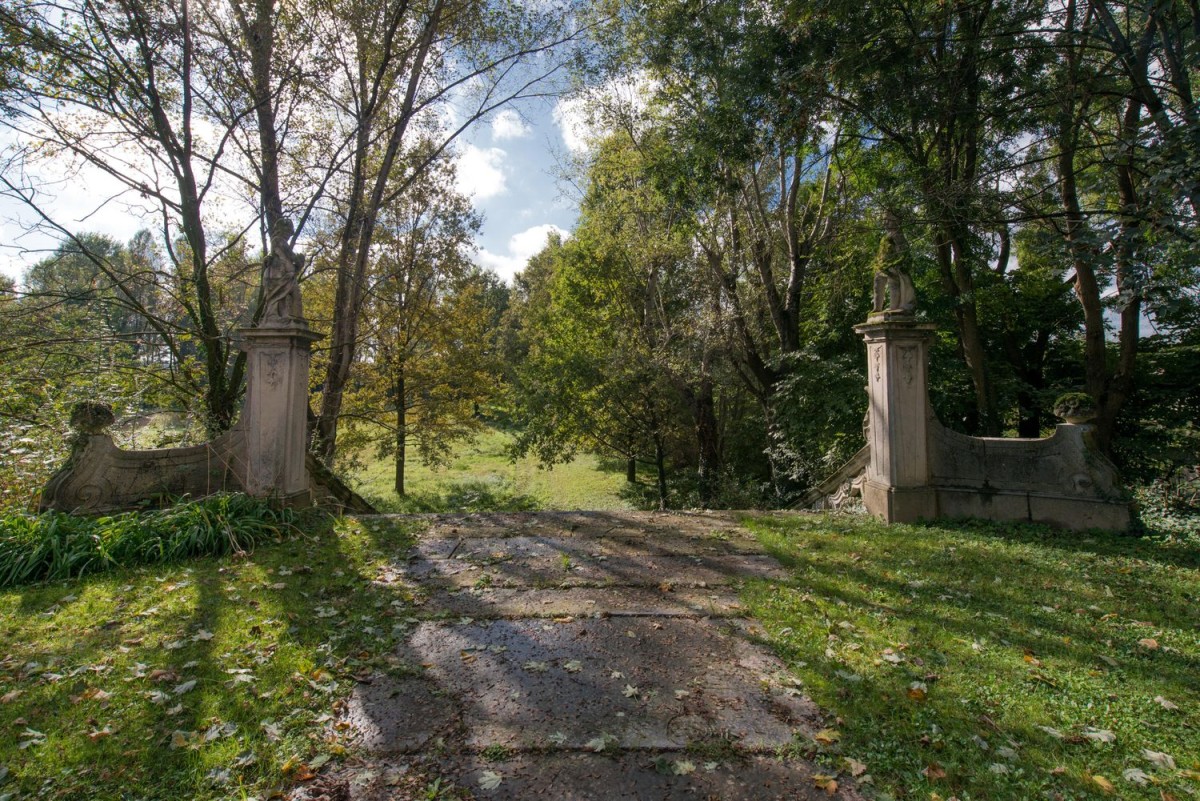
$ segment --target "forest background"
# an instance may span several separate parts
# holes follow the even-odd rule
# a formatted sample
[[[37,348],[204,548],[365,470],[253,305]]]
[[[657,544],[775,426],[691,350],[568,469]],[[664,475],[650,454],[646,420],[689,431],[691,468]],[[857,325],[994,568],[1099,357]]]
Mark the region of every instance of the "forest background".
[[[945,424],[969,434],[1039,436],[1051,431],[1056,397],[1083,391],[1097,404],[1096,437],[1136,487],[1145,512],[1189,526],[1200,508],[1200,110],[1192,89],[1200,74],[1200,9],[1185,0],[1149,3],[1061,0],[662,2],[476,1],[71,0],[57,3],[0,1],[0,124],[6,131],[0,190],[32,211],[61,244],[21,279],[0,284],[0,504],[23,507],[67,453],[70,406],[84,398],[113,404],[131,443],[162,445],[201,440],[234,425],[246,382],[236,331],[259,317],[258,278],[265,258],[283,259],[301,274],[306,315],[321,334],[312,375],[313,451],[336,470],[353,475],[366,461],[389,460],[393,498],[406,493],[405,466],[446,464],[457,446],[494,427],[509,432],[512,452],[552,466],[589,452],[620,462],[630,480],[651,476],[644,503],[666,506],[785,506],[862,446],[864,358],[852,326],[867,317],[872,272],[898,266],[915,279],[922,315],[939,326],[931,358],[931,402]],[[590,147],[563,171],[581,195],[579,222],[568,238],[554,235],[509,286],[474,264],[472,246],[482,220],[456,185],[454,152],[471,126],[541,95],[568,91],[589,115]],[[156,213],[157,225],[124,242],[55,218],[38,185],[39,165],[67,160],[100,168]],[[138,424],[166,411],[174,423],[163,429]]]

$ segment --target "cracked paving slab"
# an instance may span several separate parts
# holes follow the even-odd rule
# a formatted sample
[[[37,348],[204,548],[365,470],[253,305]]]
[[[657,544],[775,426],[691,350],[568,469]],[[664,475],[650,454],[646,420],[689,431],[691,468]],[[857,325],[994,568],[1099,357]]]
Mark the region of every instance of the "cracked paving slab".
[[[502,801],[543,798],[549,801],[728,801],[739,799],[758,801],[828,801],[831,795],[818,787],[813,777],[818,771],[804,761],[755,756],[711,761],[683,754],[658,755],[635,752],[610,755],[575,753],[528,754],[493,763],[473,756],[443,764],[443,775],[474,791],[475,798]],[[409,770],[408,764],[375,761],[362,766],[351,786],[355,801],[396,801],[396,790]],[[502,780],[494,790],[483,790],[479,783],[487,771],[495,774]],[[852,789],[842,789],[832,797],[857,800],[862,797]],[[672,774],[675,764],[690,762],[694,770],[683,775]]]
[[[398,554],[386,578],[414,589],[423,601],[396,656],[401,663],[419,667],[419,676],[377,676],[357,687],[341,718],[368,757],[364,766],[343,768],[349,798],[409,798],[379,777],[401,780],[410,765],[451,778],[481,798],[615,799],[620,798],[828,798],[812,781],[813,766],[802,760],[780,758],[823,726],[822,715],[778,658],[754,641],[754,623],[744,620],[735,587],[746,578],[787,575],[727,514],[575,513],[427,516],[428,529],[412,554]],[[495,789],[477,785],[483,769],[504,775]],[[687,753],[715,749],[720,759],[693,760]],[[858,794],[844,783],[836,797],[858,799]],[[681,772],[670,766],[681,759],[692,767]]]
[[[742,614],[744,610],[736,593],[728,587],[665,589],[658,587],[625,586],[604,588],[586,587],[556,588],[501,588],[467,589],[431,594],[424,606],[428,611],[417,615],[489,618],[538,618],[631,616],[682,617],[728,617]]]

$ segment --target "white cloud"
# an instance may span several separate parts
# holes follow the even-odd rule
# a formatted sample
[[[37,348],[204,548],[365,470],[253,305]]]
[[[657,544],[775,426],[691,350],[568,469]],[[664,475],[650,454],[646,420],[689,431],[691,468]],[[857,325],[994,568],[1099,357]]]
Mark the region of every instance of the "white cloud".
[[[498,141],[523,138],[529,135],[532,130],[524,121],[516,111],[509,109],[501,110],[492,120],[491,127],[493,141]]]
[[[499,148],[479,148],[473,145],[467,145],[459,156],[457,162],[456,188],[462,193],[471,197],[475,200],[481,200],[499,195],[507,191],[506,178],[503,165],[508,153]]]
[[[648,100],[655,88],[654,84],[643,71],[633,74],[613,79],[580,95],[561,99],[557,102],[552,112],[555,122],[559,127],[564,144],[571,153],[581,153],[587,151],[595,141],[601,138],[610,125],[609,120],[615,115],[625,116],[633,115],[636,121],[647,108]]]
[[[550,234],[555,233],[564,239],[569,238],[569,232],[556,225],[547,223],[531,227],[510,237],[506,254],[493,253],[484,248],[479,249],[475,256],[477,263],[499,275],[506,282],[511,281],[513,275],[526,267],[528,260],[543,249]]]

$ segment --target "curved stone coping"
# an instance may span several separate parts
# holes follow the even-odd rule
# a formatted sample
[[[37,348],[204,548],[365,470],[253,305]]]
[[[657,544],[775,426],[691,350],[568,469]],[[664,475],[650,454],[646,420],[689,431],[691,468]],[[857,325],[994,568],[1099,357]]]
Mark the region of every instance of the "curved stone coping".
[[[193,446],[143,450],[124,450],[117,446],[108,434],[98,433],[85,436],[78,441],[66,465],[50,479],[41,496],[40,509],[92,513],[127,509],[161,497],[202,496],[221,491],[243,491],[245,470],[245,433],[236,427],[209,442]]]
[[[1122,500],[1116,468],[1092,443],[1090,426],[1060,424],[1051,437],[1036,439],[970,437],[946,428],[931,418],[929,430],[931,484],[938,487],[1004,492],[1116,502]]]

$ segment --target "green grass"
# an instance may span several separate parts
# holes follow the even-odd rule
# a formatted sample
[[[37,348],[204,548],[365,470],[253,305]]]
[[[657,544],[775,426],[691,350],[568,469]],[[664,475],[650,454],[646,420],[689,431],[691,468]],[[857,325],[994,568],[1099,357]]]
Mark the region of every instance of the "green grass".
[[[29,586],[0,593],[0,732],[0,765],[7,771],[0,794],[57,799],[185,799],[266,798],[325,761],[342,759],[348,748],[332,717],[363,671],[407,673],[420,667],[398,663],[393,655],[410,617],[412,596],[400,583],[376,580],[413,542],[407,523],[307,520],[307,533],[242,556],[197,559],[185,565],[122,569],[77,580]]]
[[[531,456],[511,462],[507,452],[513,435],[498,429],[488,429],[474,442],[459,446],[449,464],[443,468],[431,469],[414,458],[407,463],[405,497],[398,497],[394,491],[394,466],[390,459],[364,458],[365,465],[352,476],[355,488],[382,511],[397,512],[574,510],[611,510],[632,508],[626,490],[624,466],[603,460],[591,454],[581,454],[572,462],[544,469]]]
[[[763,623],[762,637],[777,650],[818,705],[831,712],[830,730],[813,748],[832,773],[864,770],[878,799],[1186,798],[1200,791],[1200,539],[1068,533],[1040,527],[979,524],[889,527],[854,516],[762,516],[746,522],[768,549],[792,571],[790,581],[751,581],[743,591],[748,610]]]

